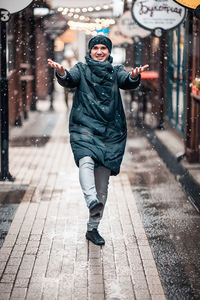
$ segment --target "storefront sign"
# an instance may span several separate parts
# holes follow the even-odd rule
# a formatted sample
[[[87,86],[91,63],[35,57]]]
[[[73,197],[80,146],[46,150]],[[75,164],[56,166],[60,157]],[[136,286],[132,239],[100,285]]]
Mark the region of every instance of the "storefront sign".
[[[0,9],[0,22],[8,22],[10,18],[10,14],[9,11],[8,11],[4,9]]]
[[[176,2],[182,5],[187,8],[195,9],[195,16],[199,18],[200,18],[200,0],[173,0]]]
[[[8,0],[1,0],[0,3],[0,7],[1,9],[5,9],[10,13],[12,14],[20,11],[24,9],[30,4],[32,4],[30,3],[34,1],[32,0],[22,0],[18,1]]]
[[[126,11],[121,17],[117,23],[120,33],[127,37],[139,37],[143,38],[149,35],[150,35],[151,32],[144,29],[137,24],[133,19],[130,11]]]
[[[132,7],[132,14],[134,19],[138,24],[146,29],[152,30],[157,37],[161,36],[164,30],[168,30],[172,29],[176,27],[184,20],[186,11],[184,7],[181,6],[172,0],[136,0]]]

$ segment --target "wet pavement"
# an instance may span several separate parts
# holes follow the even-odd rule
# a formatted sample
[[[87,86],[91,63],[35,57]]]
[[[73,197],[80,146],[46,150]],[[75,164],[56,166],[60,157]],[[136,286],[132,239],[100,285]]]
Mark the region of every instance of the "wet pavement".
[[[165,293],[168,299],[200,299],[200,230],[200,215],[190,202],[172,173],[168,169],[162,160],[149,142],[144,133],[144,131],[131,125],[132,121],[129,121],[129,135],[123,168],[128,174],[132,187],[133,192],[138,205],[149,241],[152,248]]]
[[[27,188],[27,186],[23,185],[15,185],[15,186],[7,184],[8,185],[1,186],[0,195],[0,247],[2,246],[9,229],[19,204],[22,200]]]
[[[29,115],[31,120],[22,128],[14,128],[11,133],[10,165],[11,173],[17,180],[13,183],[1,183],[0,206],[1,219],[0,224],[1,239],[0,250],[0,300],[9,299],[57,299],[61,300],[76,299],[89,299],[93,300],[114,299],[159,300],[170,299],[200,299],[200,261],[199,257],[200,241],[199,236],[200,216],[187,198],[181,187],[167,168],[142,131],[129,121],[128,141],[120,175],[111,179],[108,202],[100,230],[106,240],[106,245],[101,248],[87,242],[85,236],[87,212],[78,181],[77,169],[74,164],[68,141],[67,124],[64,102],[56,101],[55,112],[48,112],[48,104],[41,102],[40,111]]]
[[[106,241],[103,247],[96,246],[86,240],[85,236],[88,213],[78,180],[78,169],[75,165],[70,147],[67,126],[67,115],[62,101],[57,100],[55,110],[58,115],[47,142],[40,146],[32,145],[10,146],[10,172],[17,179],[11,185],[15,187],[23,186],[27,187],[24,195],[15,212],[10,215],[10,226],[0,251],[0,299],[25,299],[29,300],[42,299],[76,300],[130,299],[143,300],[147,299],[160,300],[166,300],[153,256],[130,184],[127,174],[122,172],[119,176],[110,178],[109,196],[103,220],[99,229]],[[48,136],[44,124],[39,125],[37,116],[41,114],[40,120],[45,123],[46,116],[48,121],[50,112],[41,111],[35,114],[30,124],[26,123],[23,128],[15,128],[10,138]],[[10,183],[2,182],[1,187],[11,188]],[[34,117],[36,125],[37,131],[34,126]],[[40,127],[42,131],[38,135]]]

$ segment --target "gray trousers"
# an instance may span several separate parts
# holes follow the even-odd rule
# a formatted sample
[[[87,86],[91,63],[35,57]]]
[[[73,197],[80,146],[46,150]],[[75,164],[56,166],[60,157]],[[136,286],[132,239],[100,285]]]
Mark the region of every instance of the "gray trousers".
[[[94,161],[91,157],[87,156],[79,160],[79,179],[81,187],[83,192],[87,207],[89,207],[92,200],[98,200],[101,202],[105,205],[106,203],[108,190],[109,178],[111,171],[105,167],[101,166],[94,168]],[[89,216],[89,219],[87,225],[87,230],[91,230],[94,228],[98,228],[98,226],[102,218],[104,209],[103,208],[100,212],[100,216],[96,217],[93,217]]]

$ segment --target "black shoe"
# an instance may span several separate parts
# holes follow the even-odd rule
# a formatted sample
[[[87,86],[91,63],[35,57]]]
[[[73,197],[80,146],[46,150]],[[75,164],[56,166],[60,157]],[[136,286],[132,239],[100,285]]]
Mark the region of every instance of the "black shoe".
[[[92,217],[97,215],[103,207],[103,203],[98,201],[99,200],[93,200],[90,204],[89,208],[90,214]]]
[[[105,244],[105,240],[103,238],[99,233],[95,227],[92,231],[87,231],[86,234],[86,239],[91,241],[92,242],[96,245],[103,245]]]

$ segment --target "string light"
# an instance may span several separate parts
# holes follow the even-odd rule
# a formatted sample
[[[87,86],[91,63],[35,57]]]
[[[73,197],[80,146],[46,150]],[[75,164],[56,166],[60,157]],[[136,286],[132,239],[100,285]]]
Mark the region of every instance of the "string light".
[[[95,31],[96,30],[101,30],[101,29],[109,27],[111,25],[115,24],[115,20],[111,19],[103,19],[105,20],[99,19],[98,22],[85,22],[71,21],[73,20],[68,21],[68,26],[69,24],[70,29],[75,30],[82,30],[88,33],[88,34]],[[81,17],[80,15],[79,19]]]
[[[113,6],[113,4],[105,4],[101,6],[99,5],[95,7],[90,6],[81,8],[77,7],[73,7],[69,8],[65,7],[59,7],[58,6],[57,11],[61,12],[63,15],[67,15],[67,18],[74,18],[68,21],[68,23],[70,29],[75,30],[81,30],[88,34],[92,35],[96,34],[96,30],[100,30],[106,28],[107,28],[111,25],[115,24],[115,20],[113,19],[97,18],[94,19],[93,17],[85,16],[82,13],[105,10],[111,9]],[[74,21],[72,20],[75,19]]]
[[[94,10],[98,11],[103,10],[108,10],[108,9],[113,7],[113,4],[108,5],[106,4],[105,4],[101,6],[99,5],[95,7],[96,8],[89,6],[91,7],[77,8],[79,7],[74,8],[72,7],[68,9],[70,12],[74,12],[78,13],[82,11],[83,13],[84,11],[84,13],[89,11],[90,12],[94,11]],[[59,7],[58,6],[57,11],[61,12],[66,8],[60,7]]]
[[[100,18],[96,18],[95,21],[97,23],[101,22],[101,19]]]
[[[68,8],[64,8],[64,10],[62,12],[63,15],[66,15],[69,9]]]

